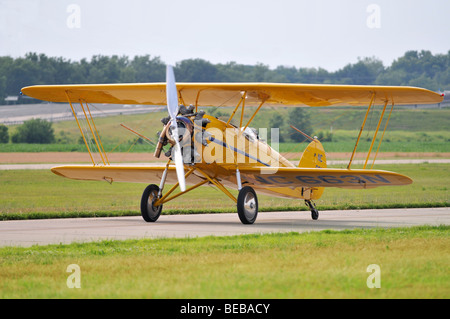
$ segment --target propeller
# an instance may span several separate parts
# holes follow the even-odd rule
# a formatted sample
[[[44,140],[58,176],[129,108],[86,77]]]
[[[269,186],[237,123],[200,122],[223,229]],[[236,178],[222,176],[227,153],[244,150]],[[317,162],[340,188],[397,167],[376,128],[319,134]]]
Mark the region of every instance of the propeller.
[[[172,149],[172,153],[175,163],[177,176],[181,192],[185,192],[186,188],[184,166],[182,157],[181,148],[179,141],[178,128],[176,118],[179,111],[178,98],[178,94],[176,86],[174,73],[172,65],[167,65],[166,74],[166,92],[168,113],[171,118],[171,130],[174,141],[175,139],[175,144]]]

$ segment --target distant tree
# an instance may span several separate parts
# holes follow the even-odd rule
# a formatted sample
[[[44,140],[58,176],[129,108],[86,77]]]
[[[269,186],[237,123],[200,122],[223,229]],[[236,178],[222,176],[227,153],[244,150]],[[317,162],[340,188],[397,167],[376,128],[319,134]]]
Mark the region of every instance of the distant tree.
[[[300,80],[299,74],[296,68],[292,67],[278,66],[274,71],[278,74],[278,78],[277,82],[282,83],[300,83],[299,78]]]
[[[279,130],[279,142],[285,142],[283,134],[281,134],[281,131],[284,126],[284,119],[282,115],[278,113],[277,113],[273,116],[272,116],[269,122],[269,133],[271,128],[278,128]]]
[[[176,80],[182,82],[217,82],[216,74],[217,76],[217,70],[215,66],[209,62],[201,59],[188,59],[176,64],[175,74],[176,76]]]
[[[217,73],[217,81],[222,82],[250,82],[255,81],[251,75],[253,66],[248,65],[238,64],[235,62],[230,62],[226,64],[220,64],[216,65]]]
[[[390,67],[386,69],[383,73],[379,75],[376,81],[377,84],[386,85],[410,85],[423,87],[435,91],[439,89],[445,90],[450,88],[450,79],[446,75],[450,67],[450,51],[446,54],[440,54],[434,55],[429,51],[423,50],[421,51],[408,51],[401,57],[395,60]]]
[[[27,58],[17,58],[8,70],[6,86],[7,95],[18,95],[22,87],[29,85],[37,84],[41,84],[39,80],[39,70],[36,64],[31,60]]]
[[[270,77],[271,72],[268,66],[261,63],[258,63],[257,65],[253,67],[253,71],[252,74],[253,80],[251,81],[258,82],[268,82],[268,78]]]
[[[438,89],[436,84],[434,80],[432,78],[428,77],[424,74],[422,74],[422,75],[416,78],[411,79],[408,84],[408,85],[418,87],[429,88],[434,89],[435,87],[436,91]]]
[[[303,132],[309,135],[313,134],[313,129],[311,125],[310,116],[309,112],[308,112],[303,108],[291,108],[288,113],[288,124],[293,126],[297,128]],[[289,134],[290,138],[293,142],[301,142],[305,140],[305,137],[294,129],[290,128]]]
[[[134,73],[135,81],[140,83],[149,82],[164,82],[165,80],[166,65],[161,61],[159,57],[151,57],[149,54],[144,56],[135,56],[133,60],[131,61],[129,66],[132,71],[128,71],[126,72],[128,76],[132,73]],[[180,81],[177,76],[176,80]]]
[[[9,138],[8,127],[2,124],[0,124],[0,143],[7,143],[9,142]]]
[[[52,127],[52,123],[44,120],[38,119],[33,119],[26,121],[18,127],[16,132],[12,135],[11,139],[13,143],[22,143],[39,144],[54,143],[55,141],[54,131]]]
[[[375,58],[365,58],[363,59],[359,58],[357,64],[347,64],[344,68],[339,70],[335,72],[334,76],[337,82],[342,84],[363,85],[373,85],[375,82],[379,74],[380,74],[384,71],[384,67],[381,61]]]
[[[230,62],[223,64],[214,64],[202,59],[189,59],[180,61],[176,64],[175,73],[177,81],[182,82],[271,82],[294,83],[380,85],[419,86],[436,91],[450,89],[450,53],[433,55],[430,51],[408,51],[401,57],[393,61],[390,66],[385,68],[380,60],[374,57],[364,58],[358,58],[358,62],[348,64],[336,71],[330,72],[322,68],[313,68],[281,66],[272,69],[268,66],[261,63],[254,65],[247,65]],[[18,96],[21,88],[28,85],[49,84],[113,83],[154,82],[165,82],[165,65],[160,58],[148,55],[131,57],[115,55],[111,56],[97,55],[88,60],[73,61],[60,57],[49,57],[44,54],[28,53],[23,57],[14,58],[7,56],[0,56],[0,103],[9,95]]]
[[[4,76],[0,76],[0,105],[6,96],[6,77]],[[0,73],[1,75],[1,70]]]

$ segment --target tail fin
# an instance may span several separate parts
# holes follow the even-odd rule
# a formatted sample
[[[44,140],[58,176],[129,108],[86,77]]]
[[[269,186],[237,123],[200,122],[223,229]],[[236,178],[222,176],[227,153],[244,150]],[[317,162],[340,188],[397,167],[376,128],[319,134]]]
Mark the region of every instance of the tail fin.
[[[326,157],[324,149],[322,145],[318,139],[314,139],[307,147],[303,153],[299,163],[298,167],[311,168],[327,168]],[[306,187],[302,187],[302,197],[306,200],[315,200],[319,199],[322,195],[324,191],[325,187],[312,187],[310,188]]]
[[[324,149],[322,145],[319,140],[315,137],[313,138],[308,135],[292,125],[290,127],[300,133],[312,142],[307,146],[300,160],[298,167],[313,168],[326,168],[326,157]]]
[[[307,147],[303,153],[299,163],[298,167],[313,168],[327,168],[326,161],[326,157],[324,149],[322,145],[318,139],[314,139]]]

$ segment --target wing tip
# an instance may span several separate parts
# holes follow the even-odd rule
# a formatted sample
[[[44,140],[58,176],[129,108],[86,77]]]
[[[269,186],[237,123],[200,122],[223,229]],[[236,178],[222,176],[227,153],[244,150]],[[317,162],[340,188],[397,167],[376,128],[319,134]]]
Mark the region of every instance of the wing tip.
[[[52,173],[56,174],[57,175],[62,177],[66,177],[65,175],[61,173],[58,169],[58,167],[54,167],[52,168],[51,169]]]

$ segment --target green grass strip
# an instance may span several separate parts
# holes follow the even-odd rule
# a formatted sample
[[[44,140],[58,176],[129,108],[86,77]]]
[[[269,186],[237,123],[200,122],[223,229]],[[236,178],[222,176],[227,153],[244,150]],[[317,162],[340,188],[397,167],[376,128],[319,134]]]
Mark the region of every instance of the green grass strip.
[[[116,241],[103,241],[79,244],[0,248],[0,298],[229,298],[233,299],[264,298],[450,298],[450,277],[448,273],[450,236],[450,226],[421,226],[408,228],[384,229],[379,228],[303,233],[295,233],[171,239],[151,239]],[[67,280],[71,274],[66,267],[74,264],[79,266],[81,288],[68,289]],[[369,288],[367,283],[373,272],[368,270],[370,265],[378,265],[380,272],[380,288]]]

